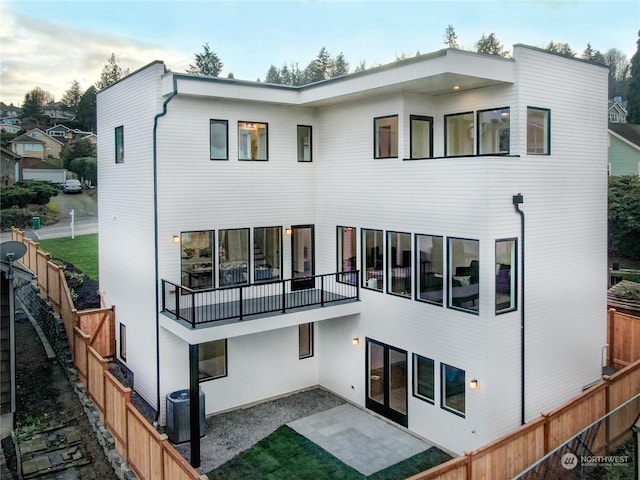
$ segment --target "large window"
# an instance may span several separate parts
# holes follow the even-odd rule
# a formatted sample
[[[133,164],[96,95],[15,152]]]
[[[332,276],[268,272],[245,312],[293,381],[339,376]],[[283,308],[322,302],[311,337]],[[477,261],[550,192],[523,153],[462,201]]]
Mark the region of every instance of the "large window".
[[[356,228],[352,227],[337,226],[337,271],[342,274],[338,276],[338,281],[344,282],[352,284],[356,284],[355,271],[357,267],[356,262]]]
[[[300,324],[298,329],[299,331],[299,359],[307,358],[312,357],[314,353],[313,346],[313,323],[307,323],[303,324]]]
[[[503,108],[488,110],[482,110],[477,112],[479,133],[478,140],[478,154],[508,154],[510,147],[510,109],[507,107]]]
[[[440,305],[443,303],[444,263],[443,238],[441,236],[421,235],[416,235],[417,294],[416,299]]]
[[[213,288],[213,231],[191,231],[191,232],[181,232],[181,277],[182,285],[194,289]]]
[[[260,227],[254,228],[254,279],[256,282],[277,280],[281,279],[282,259],[282,227]]]
[[[474,123],[473,112],[468,112],[459,114],[445,115],[445,156],[458,156],[473,155]]]
[[[298,162],[312,162],[312,127],[304,125],[297,125],[297,158]]]
[[[226,338],[205,343],[199,345],[199,382],[227,376],[227,345]]]
[[[210,160],[228,160],[228,120],[218,120],[210,119]]]
[[[449,273],[448,306],[478,313],[479,309],[479,241],[475,240],[454,238],[448,238],[448,245]]]
[[[413,395],[416,397],[431,403],[435,403],[434,390],[435,381],[434,376],[434,360],[413,353]]]
[[[550,110],[541,108],[531,107],[527,107],[527,154],[550,154]]]
[[[443,408],[464,417],[465,415],[465,392],[466,388],[465,377],[465,371],[461,369],[443,363],[441,366],[441,385],[442,389],[441,396],[441,404]]]
[[[383,247],[383,230],[378,230],[362,229],[362,253],[363,287],[381,291],[383,287],[383,278],[384,274],[383,259],[384,252]]]
[[[397,114],[392,116],[380,117],[374,118],[374,158],[397,158],[398,154],[398,118]]]
[[[433,155],[433,117],[412,115],[410,117],[410,159],[431,158]]]
[[[411,238],[411,233],[387,232],[387,243],[388,287],[388,292],[400,295],[407,297],[411,297],[412,276],[412,264],[411,257],[412,253]]]
[[[115,127],[115,163],[124,163],[124,139],[123,126]]]
[[[241,229],[228,229],[219,231],[219,286],[222,287],[248,283],[249,245],[249,228]]]
[[[517,309],[516,292],[517,292],[516,285],[517,276],[516,271],[516,260],[517,246],[516,239],[496,240],[495,252],[496,260],[496,274],[495,297],[496,313],[505,312]]]
[[[245,160],[268,161],[268,123],[244,122],[238,122],[238,123],[238,152],[240,160]]]

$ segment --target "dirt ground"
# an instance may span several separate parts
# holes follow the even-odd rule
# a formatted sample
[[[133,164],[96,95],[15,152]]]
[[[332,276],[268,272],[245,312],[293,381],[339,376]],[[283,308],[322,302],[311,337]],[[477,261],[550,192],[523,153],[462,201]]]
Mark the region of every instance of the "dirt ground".
[[[116,480],[117,478],[94,435],[83,408],[57,359],[49,360],[35,330],[24,313],[16,312],[16,378],[17,390],[16,394],[17,410],[15,417],[15,430],[17,435],[25,435],[54,426],[74,426],[79,429],[84,440],[82,445],[92,463],[80,467],[79,478],[89,480]],[[14,475],[16,471],[16,453],[11,451],[13,445],[5,440],[1,443],[7,460],[7,465]]]

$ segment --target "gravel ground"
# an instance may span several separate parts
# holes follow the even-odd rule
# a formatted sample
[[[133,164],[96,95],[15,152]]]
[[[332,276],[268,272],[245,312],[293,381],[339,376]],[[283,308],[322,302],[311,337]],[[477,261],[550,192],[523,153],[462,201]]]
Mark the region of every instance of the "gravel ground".
[[[248,407],[220,414],[207,418],[207,433],[201,440],[201,467],[197,470],[201,473],[206,473],[217,468],[241,452],[247,449],[275,431],[279,427],[295,420],[344,404],[344,400],[320,388],[316,388]],[[188,460],[190,459],[190,444],[187,442],[176,446],[177,450]]]

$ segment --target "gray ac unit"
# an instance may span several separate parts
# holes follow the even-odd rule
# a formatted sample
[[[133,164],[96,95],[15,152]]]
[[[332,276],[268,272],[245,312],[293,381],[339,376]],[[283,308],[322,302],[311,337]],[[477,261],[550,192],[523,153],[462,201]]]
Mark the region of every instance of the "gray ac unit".
[[[166,396],[166,430],[169,440],[174,443],[182,443],[190,440],[190,407],[189,390],[180,390],[171,393]],[[199,393],[200,419],[200,436],[203,437],[206,431],[205,410],[205,396],[201,389]]]

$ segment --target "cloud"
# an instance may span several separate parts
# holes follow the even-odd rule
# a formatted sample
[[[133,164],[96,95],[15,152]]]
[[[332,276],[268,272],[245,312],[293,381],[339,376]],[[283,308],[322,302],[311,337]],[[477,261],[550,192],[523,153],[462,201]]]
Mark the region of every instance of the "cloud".
[[[90,87],[99,79],[101,70],[114,52],[121,67],[133,71],[155,60],[164,60],[170,68],[183,69],[187,62],[189,55],[128,37],[101,33],[13,13],[2,7],[3,20],[0,31],[0,42],[2,46],[2,57],[0,61],[0,81],[2,85],[1,100],[6,103],[21,104],[26,93],[37,86],[53,94],[56,100],[60,100],[73,81],[77,80],[83,89]]]

